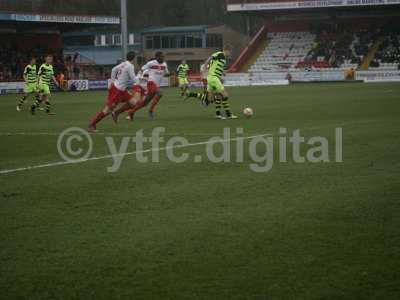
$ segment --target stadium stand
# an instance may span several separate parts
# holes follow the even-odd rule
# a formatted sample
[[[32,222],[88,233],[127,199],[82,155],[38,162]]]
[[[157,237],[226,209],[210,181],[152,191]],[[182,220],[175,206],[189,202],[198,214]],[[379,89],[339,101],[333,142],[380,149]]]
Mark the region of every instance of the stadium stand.
[[[381,16],[372,18],[352,13],[348,15],[338,13],[334,18],[318,12],[312,19],[308,15],[300,18],[295,14],[282,15],[278,14],[273,17],[266,15],[260,31],[254,37],[239,57],[239,63],[232,64],[231,72],[251,72],[260,76],[264,73],[292,73],[297,71],[320,70],[328,71],[343,70],[398,70],[400,58],[400,29],[394,26],[396,19],[388,20]],[[84,30],[76,30],[76,25],[69,24],[62,20],[52,23],[39,19],[28,22],[16,22],[9,13],[7,19],[1,22],[0,37],[4,42],[0,44],[0,81],[22,81],[22,71],[32,54],[38,57],[40,64],[45,53],[54,53],[56,74],[63,73],[66,79],[79,79],[102,80],[108,77],[111,64],[115,64],[120,53],[119,49],[120,37],[114,26],[111,30],[104,30],[111,25],[101,19],[93,23],[88,20]],[[133,42],[130,49],[141,51],[143,35],[137,34],[138,43]],[[265,3],[264,0],[245,1],[241,0],[228,1],[231,4]],[[278,74],[274,78],[285,79],[286,75]],[[113,63],[103,63],[108,57]],[[29,17],[44,16],[40,13]],[[286,0],[272,1],[267,2],[285,2]],[[173,47],[172,53],[179,52]],[[3,9],[11,7],[4,4]],[[268,76],[264,76],[265,80],[270,80]],[[12,1],[8,1],[10,6]]]
[[[304,25],[301,31],[268,31],[266,39],[267,45],[256,60],[249,68],[249,72],[276,72],[299,69],[322,70],[333,70],[362,69],[397,70],[400,62],[400,35],[398,30],[391,27],[369,25],[368,27],[355,27],[350,24],[328,24],[320,25],[310,24],[308,30],[304,30]]]
[[[398,30],[393,30],[385,33],[384,37],[382,38],[382,42],[379,47],[375,54],[370,66],[370,69],[376,69],[395,70],[399,69],[400,55],[400,34]]]
[[[310,50],[315,39],[314,35],[308,32],[276,32],[272,33],[268,33],[267,39],[268,45],[264,51],[256,61],[254,65],[249,69],[252,72],[272,71],[290,69],[304,59]]]

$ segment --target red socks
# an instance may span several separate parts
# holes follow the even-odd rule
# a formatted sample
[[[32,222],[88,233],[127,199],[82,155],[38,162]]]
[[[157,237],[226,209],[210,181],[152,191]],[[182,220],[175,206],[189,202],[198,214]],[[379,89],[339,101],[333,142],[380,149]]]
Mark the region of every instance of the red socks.
[[[90,123],[90,125],[94,126],[103,119],[106,115],[102,110],[101,112],[100,112],[95,116],[97,117],[94,117]]]
[[[158,104],[161,98],[160,96],[155,96],[152,102],[150,109],[151,112],[154,112],[155,108]]]

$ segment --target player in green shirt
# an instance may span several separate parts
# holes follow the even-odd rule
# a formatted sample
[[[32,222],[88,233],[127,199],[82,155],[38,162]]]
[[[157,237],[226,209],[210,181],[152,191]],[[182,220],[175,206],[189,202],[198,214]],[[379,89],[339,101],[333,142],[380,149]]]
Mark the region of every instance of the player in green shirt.
[[[224,120],[225,119],[237,119],[238,117],[232,114],[228,101],[229,97],[227,92],[224,86],[222,77],[224,76],[225,72],[226,63],[227,57],[229,57],[231,53],[231,46],[226,45],[223,50],[216,52],[209,57],[205,63],[205,64],[209,66],[208,71],[208,75],[207,79],[208,83],[207,89],[207,93],[188,93],[187,98],[195,97],[201,99],[203,103],[207,105],[214,100],[216,109],[216,118]],[[226,112],[224,117],[221,112],[221,108]]]
[[[34,94],[37,102],[39,100],[39,96],[37,82],[37,74],[36,59],[35,57],[31,57],[30,63],[25,67],[24,71],[23,76],[25,83],[24,93],[17,105],[16,108],[17,111],[20,112],[24,103],[29,96],[29,95]]]
[[[185,96],[189,85],[188,74],[188,73],[190,69],[189,65],[186,62],[186,60],[183,60],[181,64],[178,66],[177,71],[178,76],[179,86],[181,90],[181,96]]]
[[[54,72],[52,64],[53,62],[53,56],[48,54],[45,58],[45,63],[40,66],[38,73],[38,88],[41,95],[41,99],[35,102],[31,107],[31,113],[34,114],[36,109],[42,101],[46,102],[45,103],[46,114],[51,114],[50,109],[51,108],[50,99],[51,94],[50,89],[50,85],[52,80],[56,86],[59,87],[59,85],[54,75]]]

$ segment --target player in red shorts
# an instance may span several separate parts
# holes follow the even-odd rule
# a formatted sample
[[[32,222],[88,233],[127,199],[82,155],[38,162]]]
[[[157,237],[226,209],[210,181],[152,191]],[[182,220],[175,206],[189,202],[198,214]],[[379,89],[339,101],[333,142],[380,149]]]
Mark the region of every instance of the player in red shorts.
[[[114,122],[118,123],[118,118],[120,114],[127,111],[128,113],[133,115],[135,111],[145,106],[144,102],[145,103],[149,103],[151,101],[152,97],[149,91],[153,93],[155,91],[151,89],[154,88],[153,84],[149,80],[149,76],[148,72],[144,71],[140,75],[136,84],[134,85],[132,90],[133,94],[133,101],[136,105],[133,107],[128,103],[126,103],[112,112],[112,116],[114,120]]]
[[[88,129],[89,132],[96,132],[97,130],[96,125],[103,119],[108,115],[121,103],[126,103],[133,107],[136,105],[135,99],[133,99],[133,94],[128,91],[129,87],[133,85],[136,81],[136,78],[134,66],[135,56],[136,56],[134,52],[129,52],[126,61],[118,65],[112,69],[111,78],[111,87],[110,85],[107,101],[105,106],[90,122]]]
[[[129,113],[128,118],[132,120],[135,112],[144,107],[148,105],[151,101],[152,103],[149,112],[150,117],[154,118],[155,109],[157,105],[163,96],[160,88],[163,77],[170,77],[168,67],[164,60],[164,54],[161,52],[157,52],[155,55],[155,59],[148,62],[142,67],[142,72],[148,72],[149,76],[148,96],[142,101],[133,109]]]

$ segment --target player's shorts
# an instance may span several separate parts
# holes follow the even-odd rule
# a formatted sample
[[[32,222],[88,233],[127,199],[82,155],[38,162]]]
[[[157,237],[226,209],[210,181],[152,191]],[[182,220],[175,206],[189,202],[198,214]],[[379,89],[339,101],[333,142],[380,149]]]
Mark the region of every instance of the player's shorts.
[[[147,86],[148,88],[148,95],[153,95],[160,92],[160,89],[157,84],[153,81],[149,81]]]
[[[208,80],[206,78],[202,78],[202,82],[205,87],[209,86],[208,85]]]
[[[44,95],[49,95],[51,94],[50,90],[50,86],[49,85],[44,83],[40,83],[38,86],[38,88],[39,92],[43,94]]]
[[[139,93],[141,97],[143,97],[147,95],[147,90],[140,85],[136,84],[138,85],[134,85],[132,89],[134,93]]]
[[[184,86],[189,84],[189,82],[187,78],[183,78],[179,77],[178,79],[179,83],[179,86]]]
[[[108,94],[107,101],[107,106],[110,108],[115,106],[122,102],[126,102],[130,100],[132,97],[132,96],[127,90],[123,91],[120,90],[116,88],[114,84],[111,84]]]
[[[37,93],[38,91],[38,87],[37,83],[26,83],[25,86],[24,91],[26,94]]]
[[[207,82],[208,80],[208,85],[207,89],[209,92],[216,93],[220,93],[224,92],[225,88],[220,79],[214,76],[210,76],[212,77],[208,77]]]

